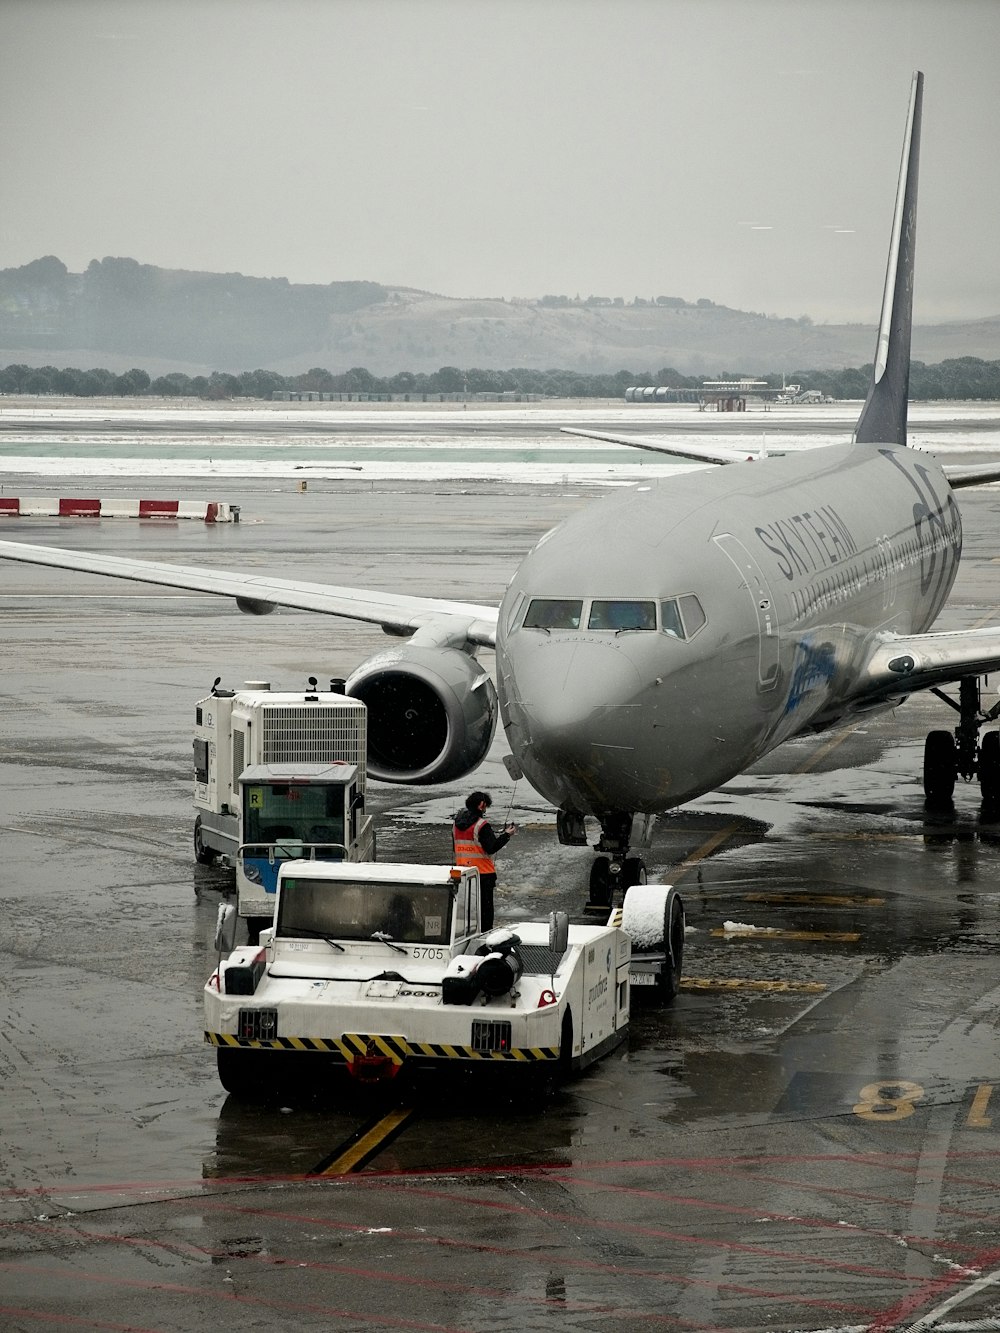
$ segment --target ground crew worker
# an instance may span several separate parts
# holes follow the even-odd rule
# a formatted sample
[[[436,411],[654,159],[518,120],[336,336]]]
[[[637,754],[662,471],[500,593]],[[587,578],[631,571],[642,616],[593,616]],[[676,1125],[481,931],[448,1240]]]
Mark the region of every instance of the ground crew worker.
[[[455,865],[476,867],[479,871],[481,891],[481,927],[484,931],[492,929],[494,917],[494,890],[497,878],[493,856],[508,843],[517,830],[517,824],[507,823],[500,834],[495,833],[488,819],[487,811],[491,804],[490,794],[476,790],[466,798],[465,804],[454,817],[453,834]]]

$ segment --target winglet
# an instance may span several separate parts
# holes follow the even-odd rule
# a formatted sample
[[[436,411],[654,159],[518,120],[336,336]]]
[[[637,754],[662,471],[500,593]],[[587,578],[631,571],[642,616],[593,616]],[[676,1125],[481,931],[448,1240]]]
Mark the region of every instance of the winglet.
[[[918,176],[923,74],[917,70],[914,74],[901,163],[872,382],[855,431],[855,441],[859,443],[891,443],[905,445],[907,441],[907,407],[909,378]]]

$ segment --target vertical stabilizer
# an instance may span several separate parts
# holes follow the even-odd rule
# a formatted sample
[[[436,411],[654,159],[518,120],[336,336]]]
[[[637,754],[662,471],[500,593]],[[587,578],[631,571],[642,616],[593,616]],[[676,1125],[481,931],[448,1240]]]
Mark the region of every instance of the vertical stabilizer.
[[[855,442],[906,444],[917,198],[923,74],[914,72],[898,186],[872,382],[855,431]]]

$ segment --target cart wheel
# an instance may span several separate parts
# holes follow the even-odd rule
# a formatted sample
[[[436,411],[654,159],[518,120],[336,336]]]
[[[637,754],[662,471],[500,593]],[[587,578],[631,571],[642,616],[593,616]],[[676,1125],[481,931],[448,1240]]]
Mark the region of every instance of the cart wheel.
[[[203,839],[202,826],[200,815],[195,820],[193,836],[194,854],[197,863],[205,865],[213,864],[218,855],[216,850],[206,845]]]
[[[665,1005],[675,998],[680,985],[684,946],[685,916],[682,899],[673,886],[652,884],[634,886],[626,891],[623,906],[621,928],[632,937],[633,952],[666,955],[654,987],[633,988],[632,994],[637,1000],[640,995],[658,1005]]]

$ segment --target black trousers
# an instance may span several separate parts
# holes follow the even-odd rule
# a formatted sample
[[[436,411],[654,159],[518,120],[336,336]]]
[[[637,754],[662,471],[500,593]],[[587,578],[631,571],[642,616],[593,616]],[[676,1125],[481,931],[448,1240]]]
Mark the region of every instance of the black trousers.
[[[497,879],[496,873],[480,875],[481,930],[487,931],[492,929],[494,920],[494,891]]]

